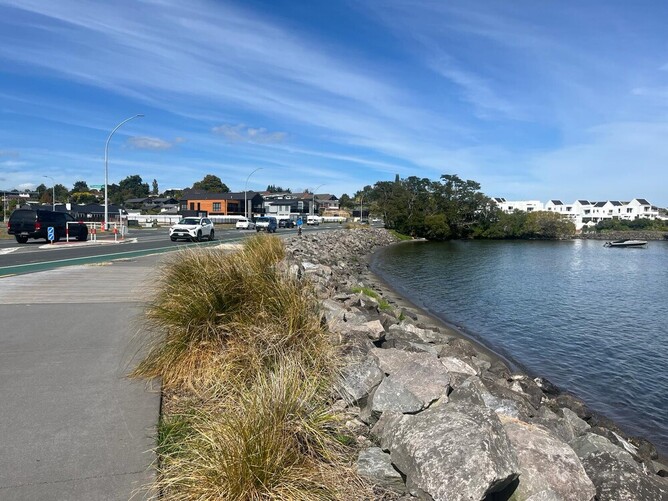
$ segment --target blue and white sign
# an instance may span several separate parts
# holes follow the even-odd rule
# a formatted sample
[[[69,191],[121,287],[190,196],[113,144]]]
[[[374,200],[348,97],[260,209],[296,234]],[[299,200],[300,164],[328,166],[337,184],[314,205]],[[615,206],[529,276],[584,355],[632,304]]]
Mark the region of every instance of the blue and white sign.
[[[54,227],[48,227],[47,230],[47,239],[52,242],[55,240],[55,231]]]
[[[302,218],[300,217],[298,218],[296,223],[298,227],[301,227],[303,224]]]

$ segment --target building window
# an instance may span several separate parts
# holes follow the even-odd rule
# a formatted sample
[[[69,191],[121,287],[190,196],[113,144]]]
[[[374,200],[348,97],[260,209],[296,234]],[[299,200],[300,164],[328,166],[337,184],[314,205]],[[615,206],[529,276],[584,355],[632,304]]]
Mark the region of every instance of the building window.
[[[190,210],[195,210],[195,206],[194,202],[191,202],[190,205]]]
[[[633,209],[631,208],[627,208],[626,211],[628,213],[632,213],[633,211]]]
[[[213,211],[216,212],[220,212],[221,210],[221,203],[219,202],[213,202]]]

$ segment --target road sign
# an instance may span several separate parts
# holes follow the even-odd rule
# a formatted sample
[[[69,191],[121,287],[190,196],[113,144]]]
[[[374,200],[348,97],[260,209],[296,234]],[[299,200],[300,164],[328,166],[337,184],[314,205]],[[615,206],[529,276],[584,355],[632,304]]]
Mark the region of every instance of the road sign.
[[[89,185],[89,187],[90,189],[101,190],[104,188],[104,185],[94,185],[93,184]]]
[[[48,227],[47,230],[47,239],[52,242],[55,240],[55,231],[54,227]]]

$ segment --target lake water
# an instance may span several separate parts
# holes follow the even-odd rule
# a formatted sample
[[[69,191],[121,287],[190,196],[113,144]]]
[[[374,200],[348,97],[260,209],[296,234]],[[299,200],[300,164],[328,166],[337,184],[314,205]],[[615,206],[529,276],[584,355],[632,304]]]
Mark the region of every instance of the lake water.
[[[563,242],[503,241],[408,242],[386,248],[374,256],[372,269],[404,296],[444,320],[461,328],[471,336],[522,367],[531,374],[546,377],[563,389],[580,397],[593,409],[613,419],[627,432],[650,439],[665,455],[668,451],[668,242],[650,242],[645,249],[604,248],[601,241],[576,240]]]

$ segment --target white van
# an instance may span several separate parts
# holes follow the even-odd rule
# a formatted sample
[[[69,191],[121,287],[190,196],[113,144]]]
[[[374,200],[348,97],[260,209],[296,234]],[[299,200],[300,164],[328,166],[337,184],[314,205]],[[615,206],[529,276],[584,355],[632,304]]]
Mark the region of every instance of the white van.
[[[306,217],[308,218],[307,219],[306,224],[309,225],[319,225],[322,219],[320,216],[310,215]]]

